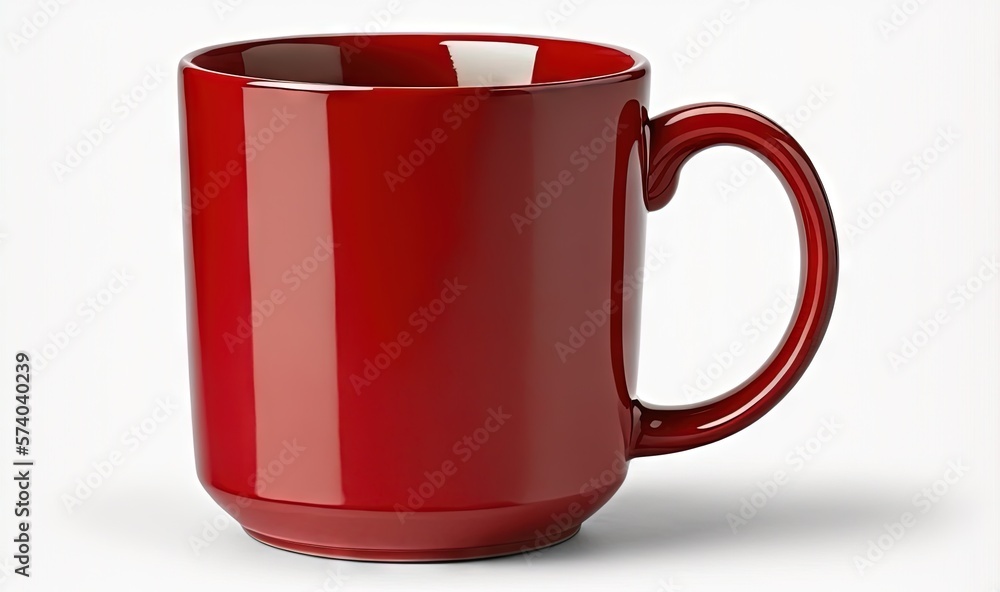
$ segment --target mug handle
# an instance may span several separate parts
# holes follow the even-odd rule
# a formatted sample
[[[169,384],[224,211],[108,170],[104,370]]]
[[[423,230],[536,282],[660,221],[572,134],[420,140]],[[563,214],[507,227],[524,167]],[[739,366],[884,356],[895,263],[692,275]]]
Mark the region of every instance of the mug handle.
[[[811,162],[801,147],[786,131],[764,116],[741,106],[715,103],[686,106],[663,114],[649,121],[649,162],[646,205],[650,212],[662,208],[675,193],[680,167],[693,155],[706,148],[719,145],[734,145],[747,149],[762,158],[781,179],[790,197],[796,217],[801,247],[800,277],[797,301],[791,322],[778,347],[761,369],[738,387],[714,399],[688,407],[659,407],[632,400],[633,427],[630,450],[630,458],[670,453],[702,446],[732,435],[758,420],[789,392],[813,357],[824,334],[830,318],[837,285],[838,251],[835,229],[825,191]]]

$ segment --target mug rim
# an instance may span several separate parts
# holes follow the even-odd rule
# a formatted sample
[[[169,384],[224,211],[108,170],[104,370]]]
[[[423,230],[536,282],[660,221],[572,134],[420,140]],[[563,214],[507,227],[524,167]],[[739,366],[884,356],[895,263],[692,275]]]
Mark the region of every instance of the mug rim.
[[[497,33],[448,32],[380,32],[376,33],[337,33],[282,36],[233,41],[203,47],[190,52],[180,60],[179,69],[182,73],[186,69],[196,70],[210,76],[237,80],[251,86],[256,86],[318,92],[330,92],[348,90],[384,90],[400,92],[462,92],[515,90],[526,91],[554,88],[570,88],[617,83],[642,78],[650,69],[648,59],[636,51],[612,44],[552,36]],[[316,39],[339,40],[348,40],[368,37],[397,38],[446,37],[458,41],[552,42],[587,46],[592,49],[599,49],[616,51],[632,59],[634,63],[627,68],[599,75],[535,83],[509,84],[489,84],[473,86],[397,85],[352,85],[312,82],[237,74],[196,64],[196,60],[213,52],[241,47],[245,49],[283,42],[303,42]]]

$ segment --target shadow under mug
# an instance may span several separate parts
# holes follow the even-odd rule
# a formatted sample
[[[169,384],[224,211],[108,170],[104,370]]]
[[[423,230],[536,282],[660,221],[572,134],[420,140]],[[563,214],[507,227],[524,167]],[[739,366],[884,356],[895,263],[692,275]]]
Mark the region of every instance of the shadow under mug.
[[[703,103],[648,117],[649,64],[629,49],[560,39],[480,34],[384,34],[283,38],[231,44],[193,52],[180,65],[192,396],[198,472],[205,489],[256,539],[279,548],[329,557],[393,561],[451,560],[530,552],[567,539],[617,491],[631,458],[690,449],[727,437],[756,421],[790,390],[814,355],[830,318],[838,276],[835,230],[822,184],[802,148],[778,125],[745,107]],[[737,145],[758,154],[782,178],[794,207],[802,249],[800,286],[793,318],[773,357],[743,385],[711,401],[683,408],[660,408],[630,398],[635,385],[646,215],[671,200],[682,163],[704,147]]]

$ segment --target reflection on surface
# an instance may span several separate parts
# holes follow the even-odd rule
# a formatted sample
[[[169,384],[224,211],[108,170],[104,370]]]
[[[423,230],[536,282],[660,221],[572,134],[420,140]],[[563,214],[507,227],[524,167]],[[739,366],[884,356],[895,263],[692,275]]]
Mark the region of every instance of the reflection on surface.
[[[456,74],[457,85],[462,87],[496,85],[513,85],[530,84],[533,80],[533,75],[538,47],[533,45],[516,43],[450,40],[441,43],[448,48]]]
[[[344,502],[339,472],[330,469],[340,465],[339,404],[336,375],[335,288],[326,97],[320,94],[300,95],[291,107],[284,91],[262,88],[245,88],[244,93],[244,115],[247,138],[247,213],[253,336],[253,373],[256,426],[257,473],[253,486],[256,494],[265,499],[295,499],[303,502],[333,504]],[[322,393],[326,396],[310,396],[304,405],[298,393]]]

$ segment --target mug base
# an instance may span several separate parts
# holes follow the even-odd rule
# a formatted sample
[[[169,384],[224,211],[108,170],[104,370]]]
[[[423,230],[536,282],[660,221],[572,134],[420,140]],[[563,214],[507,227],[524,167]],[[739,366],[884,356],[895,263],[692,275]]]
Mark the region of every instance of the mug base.
[[[428,562],[443,562],[482,559],[534,552],[567,541],[579,532],[580,525],[563,533],[549,543],[542,546],[530,547],[530,551],[525,550],[529,545],[533,545],[536,541],[524,541],[488,546],[448,549],[408,550],[355,549],[320,546],[283,539],[267,535],[244,528],[248,535],[259,542],[278,549],[314,556],[327,558],[371,562],[392,562],[405,563]]]

